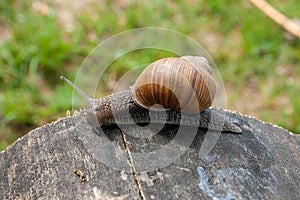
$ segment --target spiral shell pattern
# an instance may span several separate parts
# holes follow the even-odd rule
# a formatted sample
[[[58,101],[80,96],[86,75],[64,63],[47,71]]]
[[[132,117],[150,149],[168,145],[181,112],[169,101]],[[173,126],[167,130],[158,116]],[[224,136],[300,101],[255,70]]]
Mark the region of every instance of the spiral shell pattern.
[[[140,75],[136,81],[132,89],[133,97],[137,104],[144,108],[148,109],[156,105],[161,105],[165,108],[190,114],[196,114],[203,111],[211,105],[215,95],[216,89],[216,84],[214,79],[212,76],[212,71],[207,61],[204,57],[194,56],[185,56],[178,58],[164,58],[156,61],[147,66],[145,70]]]

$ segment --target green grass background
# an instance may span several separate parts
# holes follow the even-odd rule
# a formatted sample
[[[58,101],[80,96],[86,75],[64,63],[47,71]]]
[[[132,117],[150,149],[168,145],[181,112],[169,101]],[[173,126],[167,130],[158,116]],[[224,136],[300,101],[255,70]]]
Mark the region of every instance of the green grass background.
[[[44,124],[55,120],[61,116],[65,116],[66,110],[71,109],[71,101],[72,89],[59,79],[59,76],[68,74],[68,78],[74,80],[78,68],[83,60],[98,43],[114,34],[130,29],[149,26],[163,27],[176,30],[191,37],[204,46],[215,62],[221,73],[225,85],[227,97],[227,108],[241,112],[281,126],[295,133],[300,133],[300,44],[299,39],[285,37],[284,31],[276,24],[265,16],[246,0],[209,0],[198,1],[194,0],[160,1],[131,1],[127,0],[105,1],[95,1],[89,0],[77,5],[79,1],[63,1],[59,4],[52,1],[4,0],[0,2],[0,149],[4,149],[15,140],[29,131]],[[110,93],[109,82],[117,81],[120,76],[132,67],[140,63],[144,63],[162,55],[150,51],[146,53],[135,52],[135,62],[124,60],[114,63],[107,73],[107,77],[103,81],[102,95]],[[272,5],[290,18],[299,18],[300,1],[294,0],[269,0]]]

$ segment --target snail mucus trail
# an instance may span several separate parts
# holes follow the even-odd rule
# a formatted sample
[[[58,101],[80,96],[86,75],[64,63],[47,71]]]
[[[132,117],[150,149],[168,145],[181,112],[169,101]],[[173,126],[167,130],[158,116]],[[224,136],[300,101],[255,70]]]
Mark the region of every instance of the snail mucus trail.
[[[85,112],[89,115],[88,119],[93,125],[102,126],[117,124],[126,124],[161,123],[190,126],[194,126],[219,131],[238,133],[242,133],[241,128],[224,115],[220,113],[218,109],[210,108],[216,89],[215,83],[212,77],[211,69],[207,61],[204,57],[194,56],[185,56],[178,58],[167,58],[161,59],[150,64],[141,74],[132,88],[130,89],[108,95],[99,99],[90,98],[86,94],[70,81],[62,76],[60,78],[65,81],[84,98],[89,107]],[[192,81],[193,84],[187,83],[190,88],[192,84],[192,89],[200,92],[194,94],[198,100],[197,108],[191,106],[189,93],[183,93],[189,91],[184,85],[186,81]],[[175,104],[178,103],[177,96],[171,91],[166,90],[166,88],[178,88],[184,91],[175,91],[175,94],[183,94],[183,99],[179,98],[180,102],[180,106]],[[157,104],[163,105],[164,109],[160,110],[150,109]],[[177,71],[185,75],[181,76],[176,75]],[[164,90],[163,95],[155,90]],[[179,80],[179,78],[188,77],[184,80]],[[155,74],[155,78],[150,76],[149,74]],[[180,86],[172,86],[170,84],[176,84]],[[181,107],[185,112],[181,113]],[[167,94],[167,97],[162,96]],[[172,80],[174,78],[178,80]]]

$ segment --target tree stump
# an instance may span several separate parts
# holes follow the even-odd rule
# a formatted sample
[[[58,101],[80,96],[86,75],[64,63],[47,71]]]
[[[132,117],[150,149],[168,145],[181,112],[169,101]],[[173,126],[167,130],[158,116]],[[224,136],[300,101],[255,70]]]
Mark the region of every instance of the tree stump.
[[[133,126],[121,127],[122,131],[116,126],[95,129],[88,124],[84,115],[80,115],[62,118],[54,122],[33,130],[0,153],[0,199],[149,199],[300,199],[299,187],[300,179],[300,136],[291,133],[283,129],[250,117],[228,111],[223,112],[230,117],[235,118],[244,124],[242,134],[222,133],[216,133],[202,129],[196,130],[195,134],[190,134],[194,131],[189,127],[165,126],[157,135],[155,127],[145,127]],[[184,134],[177,138],[179,130]]]

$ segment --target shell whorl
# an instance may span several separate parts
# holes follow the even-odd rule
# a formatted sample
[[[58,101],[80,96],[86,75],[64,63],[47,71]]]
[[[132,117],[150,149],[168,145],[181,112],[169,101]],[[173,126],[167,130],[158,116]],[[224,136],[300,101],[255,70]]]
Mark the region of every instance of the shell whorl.
[[[172,58],[174,57],[160,59],[152,63],[141,73],[132,89],[133,97],[137,104],[147,109],[158,104],[163,106],[164,108],[191,114],[200,113],[211,105],[215,95],[216,89],[215,79],[212,76],[212,72],[207,60],[203,57],[193,56],[184,56],[179,58]]]

